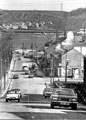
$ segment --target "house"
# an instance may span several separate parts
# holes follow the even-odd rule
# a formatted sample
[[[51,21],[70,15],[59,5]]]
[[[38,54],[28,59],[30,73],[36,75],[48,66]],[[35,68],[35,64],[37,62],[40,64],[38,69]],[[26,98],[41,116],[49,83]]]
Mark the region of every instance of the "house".
[[[47,55],[47,59],[49,59],[51,63],[51,55],[53,56],[54,60],[54,69],[55,75],[61,77],[65,77],[65,65],[66,67],[65,63],[66,65],[66,60],[68,60],[67,73],[67,75],[68,77],[81,78],[83,77],[83,64],[84,54],[81,54],[83,53],[79,51],[75,48],[77,47],[75,46],[71,49],[67,51],[61,52],[60,51],[56,53],[55,54],[55,50],[56,44],[52,45],[51,45],[46,49],[45,50],[45,51]],[[84,48],[85,49],[86,49],[85,45]],[[79,47],[81,47],[80,45]]]
[[[83,77],[83,57],[84,59],[83,55],[84,54],[82,54],[78,51],[75,49],[73,49],[71,50],[65,54],[63,55],[62,56],[62,64],[61,69],[60,67],[58,71],[60,72],[58,74],[62,76],[60,77],[64,77],[65,75],[65,68],[66,64],[65,66],[66,61],[68,61],[67,72],[67,76],[70,77],[78,78]]]

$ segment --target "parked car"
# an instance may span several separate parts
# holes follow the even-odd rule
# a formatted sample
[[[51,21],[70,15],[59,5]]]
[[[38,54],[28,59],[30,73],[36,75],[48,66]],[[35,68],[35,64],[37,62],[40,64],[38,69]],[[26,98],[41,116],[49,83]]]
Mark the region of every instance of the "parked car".
[[[56,84],[55,81],[52,85],[52,83],[45,83],[45,87],[43,91],[43,95],[45,98],[50,97],[51,94],[55,88],[61,89],[59,88],[63,87],[59,84],[58,85],[56,81]]]
[[[54,106],[68,106],[72,108],[74,110],[78,109],[77,108],[77,95],[73,89],[67,88],[62,88],[58,89],[54,89],[54,90],[51,95],[50,98],[51,103],[50,104],[51,108],[54,108]]]
[[[43,77],[43,75],[41,71],[37,70],[36,71],[36,76],[39,77]]]
[[[35,76],[31,73],[29,73],[28,76],[28,78],[33,78]]]
[[[19,58],[18,56],[18,60],[21,60],[20,56]]]
[[[10,89],[12,90],[8,90],[6,96],[6,102],[8,102],[8,100],[18,100],[19,103],[22,95],[21,96],[21,92],[20,89]]]
[[[45,89],[44,87],[43,94],[43,95],[45,98],[50,97],[50,96],[54,89],[54,86],[53,88],[51,87],[46,87]]]
[[[18,74],[14,74],[13,77],[13,79],[18,79],[19,78]]]
[[[62,88],[66,87],[65,86],[61,80],[60,82],[59,78],[56,82],[55,80],[54,83],[53,83],[55,87],[59,87],[60,88],[61,87]]]
[[[45,98],[50,97],[50,96],[54,89],[55,88],[53,84],[49,83],[45,83],[45,87],[43,91],[43,95]]]
[[[25,75],[31,74],[30,73],[30,71],[29,70],[25,70]]]

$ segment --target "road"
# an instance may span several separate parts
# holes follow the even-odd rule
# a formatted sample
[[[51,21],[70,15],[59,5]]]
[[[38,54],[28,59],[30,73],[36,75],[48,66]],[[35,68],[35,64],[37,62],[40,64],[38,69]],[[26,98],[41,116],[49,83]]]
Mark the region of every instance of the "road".
[[[44,86],[45,88],[45,82],[48,81],[44,78],[39,77],[29,78],[24,74],[25,73],[20,71],[21,69],[22,61],[26,60],[22,58],[23,59],[19,61],[15,56],[14,58],[13,58],[15,61],[14,71],[19,74],[19,79],[12,79],[12,81],[10,85],[10,88],[17,88],[21,89],[22,94],[22,98],[19,104],[17,101],[10,101],[6,103],[4,98],[2,99],[0,99],[0,119],[8,119],[12,120],[13,119],[17,120],[18,119],[22,120],[27,119],[34,119],[38,120],[43,119],[62,119],[67,120],[72,119],[70,120],[76,119],[81,120],[81,119],[85,120],[86,118],[86,107],[84,105],[78,104],[78,109],[76,110],[71,110],[71,108],[69,107],[56,107],[55,109],[51,109],[50,106],[50,100],[49,98],[45,99],[42,94],[43,92]]]

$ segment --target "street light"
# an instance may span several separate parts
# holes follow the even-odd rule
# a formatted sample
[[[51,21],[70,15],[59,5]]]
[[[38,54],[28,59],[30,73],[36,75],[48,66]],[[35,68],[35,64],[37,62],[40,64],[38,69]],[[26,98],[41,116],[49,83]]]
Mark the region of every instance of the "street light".
[[[0,78],[1,80],[0,85],[1,83],[0,88],[1,90],[2,86],[2,59],[0,59],[1,69],[1,74]]]
[[[66,57],[65,66],[65,87],[67,84],[67,69],[69,62],[68,58],[67,60],[67,55],[66,53]]]
[[[51,57],[51,71],[50,78],[51,76],[50,82],[53,83],[54,83],[54,58],[52,54]]]

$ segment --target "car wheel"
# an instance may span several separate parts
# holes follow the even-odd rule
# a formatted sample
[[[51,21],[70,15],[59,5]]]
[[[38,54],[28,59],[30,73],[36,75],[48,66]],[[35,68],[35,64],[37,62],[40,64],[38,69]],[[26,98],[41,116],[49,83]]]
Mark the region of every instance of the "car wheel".
[[[48,96],[44,96],[46,100],[47,97]]]
[[[50,107],[53,108],[54,108],[54,106],[52,102]]]
[[[6,99],[6,102],[8,102],[8,99]]]
[[[77,104],[72,104],[71,109],[73,110],[77,110]]]
[[[20,99],[18,99],[18,102],[20,102]]]

